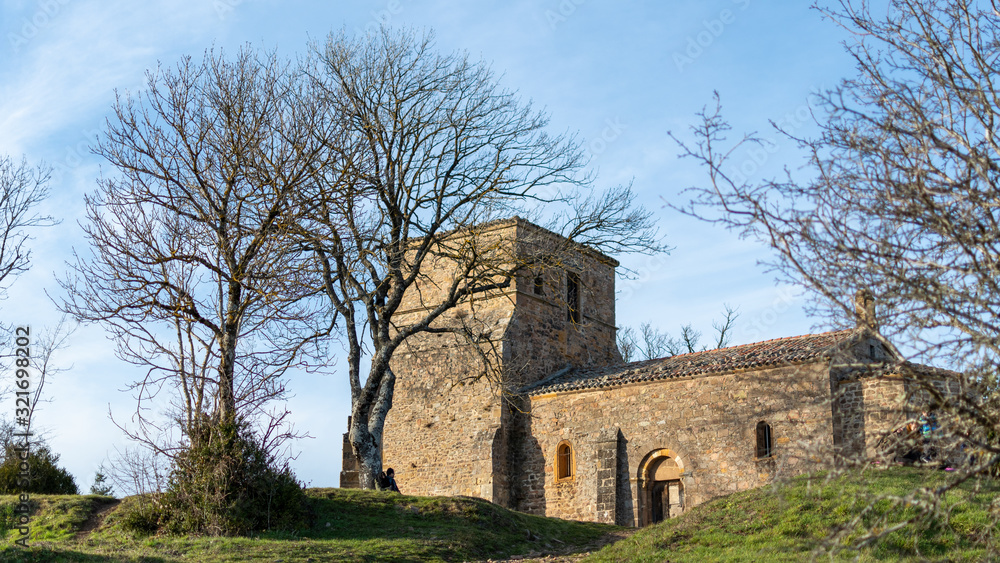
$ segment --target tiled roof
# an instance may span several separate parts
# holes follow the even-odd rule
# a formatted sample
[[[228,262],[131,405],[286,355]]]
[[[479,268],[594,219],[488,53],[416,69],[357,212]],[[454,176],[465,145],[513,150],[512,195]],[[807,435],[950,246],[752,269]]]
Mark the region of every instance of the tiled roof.
[[[838,331],[783,338],[707,351],[611,366],[563,370],[521,390],[523,394],[534,395],[575,390],[612,387],[632,383],[653,381],[694,375],[729,372],[748,369],[756,369],[785,364],[795,364],[823,357],[828,357],[832,349],[846,342],[857,333],[856,328]]]

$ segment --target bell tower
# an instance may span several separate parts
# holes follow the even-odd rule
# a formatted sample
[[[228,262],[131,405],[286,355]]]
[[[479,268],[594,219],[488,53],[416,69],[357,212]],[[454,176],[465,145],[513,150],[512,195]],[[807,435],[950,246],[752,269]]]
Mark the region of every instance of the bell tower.
[[[405,493],[425,495],[464,495],[480,497],[506,506],[512,502],[509,452],[515,451],[510,442],[515,438],[517,390],[566,368],[621,362],[615,340],[614,281],[616,260],[517,217],[476,227],[510,247],[523,267],[509,285],[470,299],[445,314],[440,326],[463,326],[481,337],[474,343],[450,333],[421,333],[409,338],[393,356],[392,366],[397,378],[392,407],[386,421],[383,442],[383,465],[394,468],[399,486]],[[439,261],[407,297],[399,323],[433,305],[433,288],[445,287],[454,274],[454,264]]]

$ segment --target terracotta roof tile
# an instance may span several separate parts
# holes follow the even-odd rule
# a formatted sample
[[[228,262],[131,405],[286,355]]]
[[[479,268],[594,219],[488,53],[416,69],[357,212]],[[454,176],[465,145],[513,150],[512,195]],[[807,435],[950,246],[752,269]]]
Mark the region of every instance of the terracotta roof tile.
[[[584,389],[613,387],[633,383],[704,374],[729,372],[746,369],[757,369],[781,364],[798,363],[828,356],[832,349],[850,340],[857,333],[855,328],[837,331],[783,338],[725,348],[611,366],[566,369],[522,389],[520,393],[532,395]]]

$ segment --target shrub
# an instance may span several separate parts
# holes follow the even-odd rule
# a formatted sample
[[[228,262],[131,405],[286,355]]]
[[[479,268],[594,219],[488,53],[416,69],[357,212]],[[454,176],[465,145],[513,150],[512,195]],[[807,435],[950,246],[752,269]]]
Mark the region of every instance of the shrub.
[[[215,535],[233,535],[272,529],[289,529],[305,526],[307,518],[307,501],[301,487],[286,464],[279,467],[275,456],[266,451],[245,422],[216,424],[203,423],[189,437],[190,447],[175,458],[166,493],[163,498],[164,513],[160,515],[160,528],[172,533],[201,533]]]
[[[41,494],[78,494],[78,488],[72,475],[66,470],[56,465],[59,459],[58,455],[51,452],[50,448],[45,444],[35,444],[31,445],[27,459],[30,476],[27,486],[23,486],[21,462],[23,450],[18,450],[12,442],[4,448],[4,459],[0,467],[0,494],[18,494],[22,492]]]
[[[133,496],[123,499],[118,509],[110,514],[106,523],[113,526],[117,526],[128,531],[144,535],[154,534],[158,532],[163,524],[168,521],[167,511],[162,503],[163,493],[148,493]]]

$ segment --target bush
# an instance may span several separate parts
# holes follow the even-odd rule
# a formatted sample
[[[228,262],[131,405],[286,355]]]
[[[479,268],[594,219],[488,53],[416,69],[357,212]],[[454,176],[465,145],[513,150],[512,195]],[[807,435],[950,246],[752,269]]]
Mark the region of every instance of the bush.
[[[162,509],[136,516],[135,530],[150,528],[150,519],[158,519],[159,529],[176,534],[198,533],[214,535],[234,535],[273,529],[291,529],[307,525],[307,500],[301,487],[287,466],[278,467],[277,459],[265,450],[246,423],[201,424],[189,437],[190,447],[175,458],[166,493],[162,498]]]
[[[113,526],[117,526],[128,531],[144,535],[156,534],[160,529],[162,524],[169,520],[167,511],[162,503],[163,493],[147,493],[124,498],[118,508],[107,517],[106,524]]]
[[[18,494],[22,492],[41,494],[78,494],[78,488],[72,475],[66,470],[56,465],[59,459],[58,455],[51,452],[48,446],[44,444],[34,444],[30,447],[27,460],[30,478],[25,488],[22,478],[21,455],[22,450],[18,450],[12,442],[4,448],[4,459],[0,467],[0,494]]]

